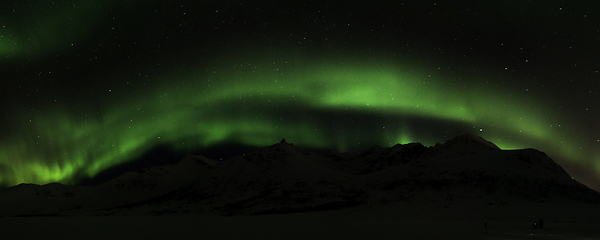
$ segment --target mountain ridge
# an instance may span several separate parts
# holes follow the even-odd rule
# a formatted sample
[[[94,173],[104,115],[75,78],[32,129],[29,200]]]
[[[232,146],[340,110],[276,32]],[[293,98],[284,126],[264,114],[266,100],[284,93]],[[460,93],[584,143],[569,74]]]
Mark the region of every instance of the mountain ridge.
[[[125,215],[148,214],[155,215],[184,213],[230,215],[285,213],[328,210],[394,203],[429,202],[440,205],[451,206],[470,201],[492,204],[510,204],[509,199],[519,199],[532,203],[566,199],[570,201],[600,204],[600,194],[573,180],[566,171],[544,153],[534,149],[502,150],[492,143],[475,135],[462,135],[443,144],[427,147],[419,143],[400,144],[387,148],[377,146],[355,155],[347,154],[321,154],[309,151],[282,140],[278,143],[223,161],[188,154],[175,164],[148,168],[126,173],[96,186],[72,186],[59,184],[35,185],[20,185],[0,190],[0,210],[0,216],[65,215]]]

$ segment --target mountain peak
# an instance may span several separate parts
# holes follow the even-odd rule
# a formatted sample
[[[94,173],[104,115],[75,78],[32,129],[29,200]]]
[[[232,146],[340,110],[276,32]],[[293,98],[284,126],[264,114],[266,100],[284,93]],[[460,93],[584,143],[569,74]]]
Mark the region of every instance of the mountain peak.
[[[443,146],[447,147],[451,147],[455,148],[456,147],[467,148],[475,150],[502,150],[493,143],[488,141],[483,138],[473,134],[464,134],[466,135],[459,136],[455,138],[444,143]]]
[[[481,152],[494,151],[500,151],[501,149],[494,144],[478,136],[471,134],[467,134],[458,136],[442,144],[437,143],[430,152],[426,154],[430,159],[431,157],[438,158],[445,158],[451,156],[460,156],[476,154]]]

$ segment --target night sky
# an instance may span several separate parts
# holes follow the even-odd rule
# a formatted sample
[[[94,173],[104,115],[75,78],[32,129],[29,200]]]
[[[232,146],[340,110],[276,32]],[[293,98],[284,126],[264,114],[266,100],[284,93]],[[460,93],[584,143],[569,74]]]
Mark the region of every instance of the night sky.
[[[232,144],[261,147],[277,143],[282,139],[304,148],[341,152],[379,145],[386,147],[413,142],[431,146],[467,133],[479,135],[504,149],[535,148],[548,154],[577,180],[595,189],[600,189],[600,16],[600,3],[596,1],[393,1],[237,1],[82,1],[12,0],[0,4],[0,186],[10,186],[22,183],[43,184],[53,182],[72,184],[117,165],[139,158],[157,146],[166,146],[176,152],[201,152],[217,145]]]

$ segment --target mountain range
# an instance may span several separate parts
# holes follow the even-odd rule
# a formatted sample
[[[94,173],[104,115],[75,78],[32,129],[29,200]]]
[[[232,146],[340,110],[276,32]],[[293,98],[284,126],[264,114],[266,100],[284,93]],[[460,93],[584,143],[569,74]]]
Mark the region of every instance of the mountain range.
[[[544,153],[534,149],[502,150],[492,143],[474,135],[463,135],[444,143],[429,147],[418,143],[400,144],[387,148],[376,146],[359,153],[322,154],[306,150],[285,141],[225,160],[213,160],[203,156],[188,155],[176,164],[153,167],[126,173],[96,186],[75,186],[56,183],[44,185],[24,184],[0,189],[0,216],[96,216],[119,215],[176,215],[180,214],[229,215],[277,214],[360,208],[369,208],[393,204],[424,205],[440,208],[451,208],[475,203],[486,206],[506,206],[524,202],[535,204],[560,200],[575,203],[600,204],[600,194],[571,178],[567,172]]]

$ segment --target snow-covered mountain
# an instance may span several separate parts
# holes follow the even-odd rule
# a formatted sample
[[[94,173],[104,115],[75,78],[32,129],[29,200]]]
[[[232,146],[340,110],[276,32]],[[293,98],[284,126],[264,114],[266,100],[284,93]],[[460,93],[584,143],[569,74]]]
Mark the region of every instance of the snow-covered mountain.
[[[516,199],[520,201],[541,202],[559,199],[600,204],[600,194],[575,181],[557,164],[542,152],[532,149],[506,151],[478,136],[465,135],[431,147],[426,147],[419,143],[414,143],[384,148],[377,146],[358,154],[336,154],[322,155],[298,147],[285,141],[223,161],[217,161],[201,156],[188,155],[177,164],[150,168],[124,174],[97,186],[68,186],[60,184],[36,185],[24,184],[0,190],[0,216],[63,215],[154,215],[187,213],[228,215],[286,213],[337,209],[359,206],[374,206],[398,202],[409,203],[416,202],[450,206],[476,202],[483,204],[508,204]]]

